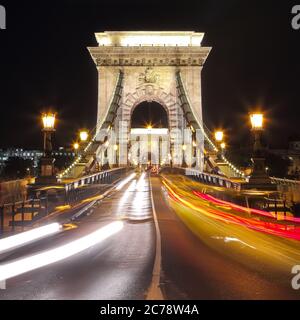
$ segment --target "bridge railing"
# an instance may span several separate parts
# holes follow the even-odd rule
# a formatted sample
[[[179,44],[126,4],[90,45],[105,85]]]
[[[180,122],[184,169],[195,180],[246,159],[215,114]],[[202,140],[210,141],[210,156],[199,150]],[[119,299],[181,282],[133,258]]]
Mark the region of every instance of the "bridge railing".
[[[273,213],[273,219],[289,219],[288,215],[292,214],[294,216],[300,217],[300,208],[297,204],[296,197],[294,194],[294,203],[288,198],[286,193],[281,191],[278,184],[279,190],[270,192],[270,193],[260,195],[255,193],[248,193],[244,194],[243,192],[231,193],[226,193],[221,190],[214,190],[212,195],[222,200],[228,201],[245,207],[263,210]],[[242,191],[241,187],[243,183],[236,182],[226,177],[211,174],[202,172],[196,169],[176,167],[165,167],[160,171],[180,174],[199,182],[209,185],[230,189],[233,191]],[[300,190],[299,186],[300,182],[291,180],[276,178],[272,177],[273,183],[285,182],[292,183],[291,187],[298,186],[294,189]]]
[[[233,189],[239,191],[241,190],[241,183],[237,182],[234,181],[224,176],[221,176],[202,172],[196,169],[190,168],[172,167],[163,167],[162,171],[166,170],[167,171],[179,173],[183,175],[187,176],[197,181],[216,186],[223,187],[229,189]]]
[[[0,208],[0,236],[6,231],[15,231],[17,227],[23,228],[33,222],[54,212],[62,209],[66,206],[71,206],[82,201],[83,200],[98,195],[128,172],[129,168],[115,168],[85,176],[68,182],[61,181],[57,185],[41,187],[42,188],[35,189],[33,184],[30,188],[28,194],[28,199],[4,204]]]
[[[110,184],[121,178],[129,169],[125,167],[117,168],[95,173],[90,175],[84,176],[76,179],[70,182],[65,184],[65,204],[71,204],[79,200],[84,197],[91,196],[95,190],[97,193],[99,190],[98,185],[105,185]]]
[[[26,200],[9,203],[3,204],[0,208],[0,235],[4,233],[4,229],[9,229],[12,231],[14,231],[16,227],[20,226],[23,227],[29,222],[35,221],[38,217],[45,216],[49,214],[49,204],[47,196],[44,195],[38,198],[33,198]]]
[[[273,183],[278,185],[282,185],[299,186],[300,188],[300,181],[296,180],[285,179],[285,178],[270,177],[270,178],[272,182]]]

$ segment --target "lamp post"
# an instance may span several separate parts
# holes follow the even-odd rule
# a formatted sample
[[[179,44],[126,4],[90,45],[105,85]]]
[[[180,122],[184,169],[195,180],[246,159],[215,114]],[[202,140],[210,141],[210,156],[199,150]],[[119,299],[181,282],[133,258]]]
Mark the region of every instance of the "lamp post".
[[[221,157],[223,153],[223,149],[225,148],[225,143],[223,141],[224,136],[223,131],[216,131],[215,134],[215,139],[220,146],[219,150],[217,154],[217,160],[220,161],[222,160]],[[224,148],[222,148],[222,146],[223,144]]]
[[[77,156],[78,155],[78,151],[80,146],[78,142],[75,142],[73,145],[74,153],[75,151],[75,156]]]
[[[55,126],[56,114],[50,112],[48,113],[44,113],[42,116],[43,129],[42,130],[44,137],[44,153],[41,159],[41,169],[40,176],[38,177],[36,182],[39,184],[45,184],[58,182],[55,175],[54,164],[55,159],[52,156],[52,135],[55,130]]]
[[[215,134],[215,138],[217,142],[222,142],[223,140],[223,135],[224,137],[223,131],[216,131]]]
[[[88,132],[84,130],[82,130],[82,132],[81,130],[79,134],[81,142],[85,143],[87,141],[88,137]]]
[[[84,150],[87,144],[87,142],[89,135],[87,131],[86,130],[82,130],[79,132],[79,136],[81,143],[80,148],[79,152],[80,150],[81,156],[81,163],[87,162],[86,161]]]
[[[256,112],[250,114],[250,120],[254,137],[253,152],[252,158],[253,166],[253,170],[251,175],[249,179],[249,183],[245,187],[249,188],[253,188],[263,190],[272,190],[276,188],[276,185],[271,184],[271,181],[265,169],[265,159],[262,148],[261,142],[261,138],[263,131],[264,116],[263,113]]]
[[[221,155],[224,156],[224,153],[226,148],[226,144],[227,143],[223,142],[220,144],[221,150]]]

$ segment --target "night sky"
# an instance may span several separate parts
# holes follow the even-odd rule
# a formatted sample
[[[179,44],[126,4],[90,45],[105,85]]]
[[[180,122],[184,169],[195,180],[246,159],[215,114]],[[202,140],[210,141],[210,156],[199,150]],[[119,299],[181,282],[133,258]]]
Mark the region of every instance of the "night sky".
[[[0,0],[0,4],[5,6],[7,11],[7,30],[0,30],[0,147],[18,146],[28,148],[41,148],[41,138],[39,116],[41,111],[51,107],[58,112],[59,121],[57,125],[56,141],[58,145],[69,145],[76,137],[75,133],[81,127],[94,128],[97,109],[97,71],[86,47],[96,45],[94,33],[109,30],[183,30],[193,30],[205,33],[203,45],[212,46],[213,50],[207,60],[202,74],[203,92],[203,110],[205,122],[211,129],[223,127],[231,143],[243,142],[249,134],[249,127],[247,113],[255,107],[259,107],[266,112],[269,140],[274,147],[284,146],[289,136],[300,134],[300,30],[296,31],[291,28],[292,6],[300,1],[269,1],[199,0],[165,1],[159,0],[141,1],[99,1],[75,1],[28,1]]]

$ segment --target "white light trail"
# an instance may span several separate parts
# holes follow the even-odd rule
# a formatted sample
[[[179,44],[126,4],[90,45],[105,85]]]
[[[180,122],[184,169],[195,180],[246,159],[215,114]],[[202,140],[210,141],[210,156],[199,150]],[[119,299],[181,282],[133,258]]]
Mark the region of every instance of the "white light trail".
[[[136,183],[136,179],[132,181],[129,186],[124,193],[119,202],[118,207],[118,214],[123,212],[123,209],[122,209],[124,205],[128,199],[130,195],[134,190],[135,192]]]
[[[86,236],[62,246],[25,258],[9,263],[0,266],[0,281],[4,281],[11,278],[19,275],[42,267],[62,260],[68,258],[89,248],[101,242],[107,238],[117,233],[123,228],[124,224],[120,221],[116,221],[109,224]]]
[[[147,173],[143,172],[138,181],[136,185],[136,190],[138,191],[142,191],[145,185],[145,178],[146,174]]]
[[[55,233],[59,231],[61,229],[61,225],[57,223],[53,223],[37,228],[24,232],[5,238],[0,240],[0,254],[10,249],[20,246],[24,245],[30,242],[41,238]]]
[[[120,190],[130,181],[136,176],[136,173],[133,173],[119,183],[116,188],[116,190]]]

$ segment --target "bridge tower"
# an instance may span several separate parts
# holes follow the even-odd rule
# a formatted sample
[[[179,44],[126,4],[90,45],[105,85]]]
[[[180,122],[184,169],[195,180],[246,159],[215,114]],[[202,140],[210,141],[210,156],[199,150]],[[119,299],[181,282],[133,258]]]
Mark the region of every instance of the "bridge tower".
[[[108,31],[95,34],[99,46],[88,48],[98,70],[98,108],[96,141],[103,142],[101,145],[107,147],[97,148],[97,158],[101,162],[104,154],[109,156],[108,148],[114,146],[103,143],[104,138],[101,134],[101,129],[108,131],[114,128],[116,144],[115,148],[118,164],[127,165],[130,155],[125,142],[130,141],[131,133],[131,119],[135,108],[144,102],[154,102],[160,104],[168,114],[168,124],[169,150],[169,157],[166,161],[172,160],[174,165],[179,165],[181,157],[177,157],[182,150],[174,147],[175,136],[182,133],[187,128],[193,132],[202,127],[201,73],[203,66],[211,48],[201,46],[204,34],[191,31],[149,32],[140,31],[136,32],[123,32]],[[204,142],[197,141],[198,145],[191,141],[183,148],[184,152],[197,157],[197,167],[201,170],[203,166],[203,158]]]

